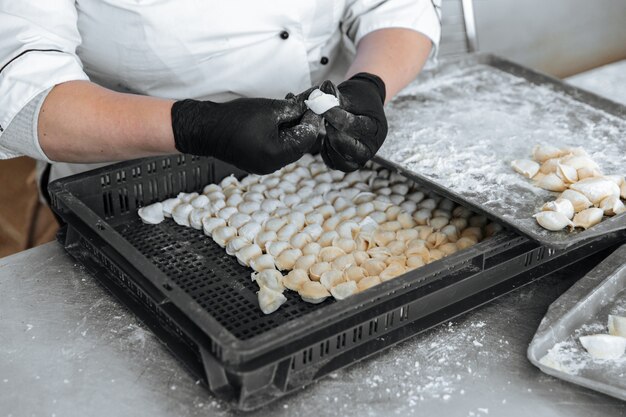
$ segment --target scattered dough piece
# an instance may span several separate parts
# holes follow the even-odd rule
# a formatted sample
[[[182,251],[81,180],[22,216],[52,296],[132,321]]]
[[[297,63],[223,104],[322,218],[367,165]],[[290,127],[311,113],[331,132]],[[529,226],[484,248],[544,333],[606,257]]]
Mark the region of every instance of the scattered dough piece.
[[[575,210],[573,205],[571,201],[564,198],[560,198],[556,200],[547,203],[542,206],[542,211],[550,211],[559,212],[565,214],[567,218],[571,220],[575,214]]]
[[[618,215],[625,212],[626,208],[624,204],[619,197],[613,196],[609,196],[602,200],[599,206],[604,212],[605,215],[609,216]]]
[[[562,156],[563,152],[558,148],[551,145],[547,145],[536,145],[533,150],[533,159],[538,162],[542,163],[550,159],[557,158]]]
[[[605,211],[599,208],[593,207],[588,209],[587,209],[580,212],[575,215],[572,222],[574,227],[581,227],[579,228],[587,229],[601,222]]]
[[[566,183],[574,183],[578,181],[578,176],[577,171],[574,167],[559,163],[558,162],[556,172],[557,176],[562,179]]]
[[[381,283],[382,282],[378,276],[367,276],[359,281],[357,285],[358,285],[358,287],[359,291],[363,291]]]
[[[334,269],[330,269],[332,270],[327,271],[322,274],[320,278],[320,282],[326,289],[330,290],[334,287],[345,281],[342,271]]]
[[[620,188],[612,181],[599,176],[582,180],[570,186],[570,189],[580,192],[588,198],[594,205],[598,205],[604,198],[611,196],[620,196]]]
[[[608,315],[608,330],[610,335],[617,336],[626,337],[626,317],[612,315]]]
[[[554,211],[543,211],[538,213],[533,216],[537,221],[539,225],[548,230],[553,231],[558,231],[563,229],[567,226],[573,226],[573,223],[568,219],[566,215],[560,212]]]
[[[540,165],[536,162],[531,160],[524,159],[522,160],[513,160],[511,164],[512,168],[517,172],[521,174],[527,178],[531,178],[535,176],[540,169]]]
[[[553,191],[558,192],[567,190],[567,185],[563,181],[556,173],[550,173],[538,179],[534,184],[539,187],[549,191]]]
[[[270,314],[277,310],[281,305],[287,301],[287,298],[280,292],[276,291],[264,286],[262,286],[258,292],[258,297],[259,305],[261,309],[264,314]]]
[[[310,281],[305,283],[299,288],[298,292],[301,297],[303,301],[315,304],[322,303],[325,299],[331,295],[326,288],[320,282],[314,281]]]
[[[305,102],[306,106],[310,109],[315,113],[319,115],[323,114],[331,108],[339,106],[339,102],[338,98],[331,94],[327,94],[318,89],[314,89],[310,94],[308,98]]]
[[[340,300],[344,299],[358,292],[357,282],[353,281],[348,281],[339,284],[329,290],[335,299]]]
[[[261,288],[265,287],[281,293],[283,292],[284,288],[283,282],[283,278],[282,274],[278,271],[273,269],[269,269],[256,273],[252,273],[251,276],[252,280],[256,282],[259,286]]]
[[[172,217],[175,222],[180,225],[190,227],[190,221],[189,216],[193,208],[190,203],[182,203],[177,205],[172,212]]]
[[[306,271],[301,269],[292,269],[287,275],[283,277],[283,285],[287,288],[293,291],[297,291],[307,282],[311,282]]]
[[[577,170],[585,168],[592,170],[599,170],[599,165],[588,156],[575,155],[571,155],[562,158],[561,161],[564,164],[572,167]]]
[[[626,338],[612,335],[597,334],[593,335],[583,336],[579,338],[582,345],[594,359],[617,359],[621,357],[626,349]]]
[[[158,224],[164,221],[165,217],[163,211],[163,204],[159,202],[143,207],[138,210],[138,214],[144,224]]]
[[[602,175],[602,173],[598,170],[594,168],[592,168],[584,167],[577,170],[577,174],[579,181],[584,179],[603,176]]]
[[[165,217],[170,218],[172,217],[172,212],[177,205],[181,204],[181,199],[179,198],[170,198],[165,200],[162,203],[163,213]]]
[[[590,207],[594,204],[583,194],[579,192],[574,190],[568,189],[561,194],[559,198],[569,200],[573,205],[575,213]]]
[[[552,173],[556,173],[557,169],[558,166],[560,162],[560,158],[552,158],[542,163],[540,169],[540,173],[547,174]]]

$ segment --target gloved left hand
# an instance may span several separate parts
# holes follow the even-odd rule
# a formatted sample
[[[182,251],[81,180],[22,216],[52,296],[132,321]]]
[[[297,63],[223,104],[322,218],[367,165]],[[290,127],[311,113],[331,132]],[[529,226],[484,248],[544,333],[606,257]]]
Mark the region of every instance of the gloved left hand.
[[[183,153],[215,157],[249,172],[257,174],[268,174],[298,159],[314,145],[321,125],[321,118],[306,108],[303,100],[310,93],[311,89],[297,96],[290,94],[285,100],[274,100],[262,98],[239,98],[222,104],[208,101],[184,100],[175,102],[171,109],[172,123],[176,149]]]
[[[385,84],[378,76],[367,73],[359,73],[335,87],[331,81],[326,81],[319,87],[323,92],[336,95],[340,102],[340,107],[331,108],[323,114],[326,124],[326,135],[322,140],[320,152],[323,159],[330,168],[348,172],[353,171],[361,167],[374,156],[385,140],[388,128],[387,121],[383,107],[386,94]]]

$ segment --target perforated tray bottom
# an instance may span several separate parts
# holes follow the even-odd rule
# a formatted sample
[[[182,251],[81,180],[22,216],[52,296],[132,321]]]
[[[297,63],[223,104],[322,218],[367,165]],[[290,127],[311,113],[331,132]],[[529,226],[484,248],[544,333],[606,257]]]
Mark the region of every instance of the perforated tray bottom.
[[[286,291],[287,302],[281,306],[280,314],[264,315],[259,308],[256,293],[259,287],[249,278],[252,270],[237,263],[236,259],[228,254],[209,237],[205,236],[202,231],[180,226],[170,219],[158,225],[145,225],[138,218],[116,227],[117,231],[145,256],[153,262],[178,286],[187,293],[214,318],[237,338],[246,340],[319,308],[321,306],[304,302],[296,293]],[[336,302],[330,299],[323,304]]]

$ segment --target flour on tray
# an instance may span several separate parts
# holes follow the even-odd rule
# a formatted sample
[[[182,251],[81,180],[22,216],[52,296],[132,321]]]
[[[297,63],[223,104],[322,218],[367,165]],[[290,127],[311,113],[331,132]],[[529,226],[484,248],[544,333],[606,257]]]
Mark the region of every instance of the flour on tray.
[[[389,135],[378,155],[458,194],[489,211],[529,228],[546,237],[550,233],[538,227],[532,217],[544,202],[554,198],[554,193],[539,189],[511,169],[510,160],[527,158],[529,147],[537,143],[547,143],[558,147],[571,146],[584,146],[591,156],[606,172],[623,174],[624,158],[626,154],[626,121],[578,101],[550,87],[532,84],[526,80],[485,65],[478,65],[467,68],[449,69],[435,77],[413,83],[388,105]]]
[[[580,336],[595,334],[606,333],[606,324],[600,323],[599,318],[597,322],[586,324],[575,330],[566,340],[557,343],[538,361],[545,366],[572,375],[577,375],[592,372],[614,373],[617,375],[623,374],[626,369],[626,355],[618,359],[609,360],[595,359],[583,348],[579,341]],[[624,310],[618,306],[615,306],[617,310]]]

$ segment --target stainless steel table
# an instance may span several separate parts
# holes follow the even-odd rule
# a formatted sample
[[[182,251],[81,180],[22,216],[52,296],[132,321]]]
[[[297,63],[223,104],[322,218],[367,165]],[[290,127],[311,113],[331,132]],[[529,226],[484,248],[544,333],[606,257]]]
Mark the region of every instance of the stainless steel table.
[[[215,398],[186,372],[149,330],[103,289],[54,242],[0,260],[0,416],[228,416],[237,414]],[[544,375],[526,360],[525,351],[548,305],[602,258],[596,257],[524,287],[453,321],[411,339],[381,354],[332,375],[251,415],[268,416],[342,416],[415,415],[478,416],[496,415],[519,416],[599,416],[626,415],[626,403]],[[626,103],[626,93],[613,88],[606,96]],[[605,69],[591,72],[588,77],[607,77],[613,73]],[[581,75],[572,81],[581,86],[590,85]],[[616,79],[623,74],[617,70]]]
[[[0,356],[0,415],[25,416],[167,416],[231,415],[226,406],[217,401],[187,373],[151,333],[130,313],[95,282],[80,266],[75,264],[57,243],[49,244],[0,260]],[[459,319],[416,337],[388,351],[336,374],[257,413],[261,415],[308,416],[332,415],[351,416],[394,414],[403,416],[417,414],[431,415],[439,409],[447,415],[552,415],[618,415],[626,412],[626,405],[602,395],[559,381],[543,374],[526,361],[525,350],[548,304],[556,298],[595,262],[586,262],[584,267],[571,268],[518,290]]]
[[[626,59],[610,64],[567,78],[566,81],[571,84],[603,96],[620,103],[626,104]]]

